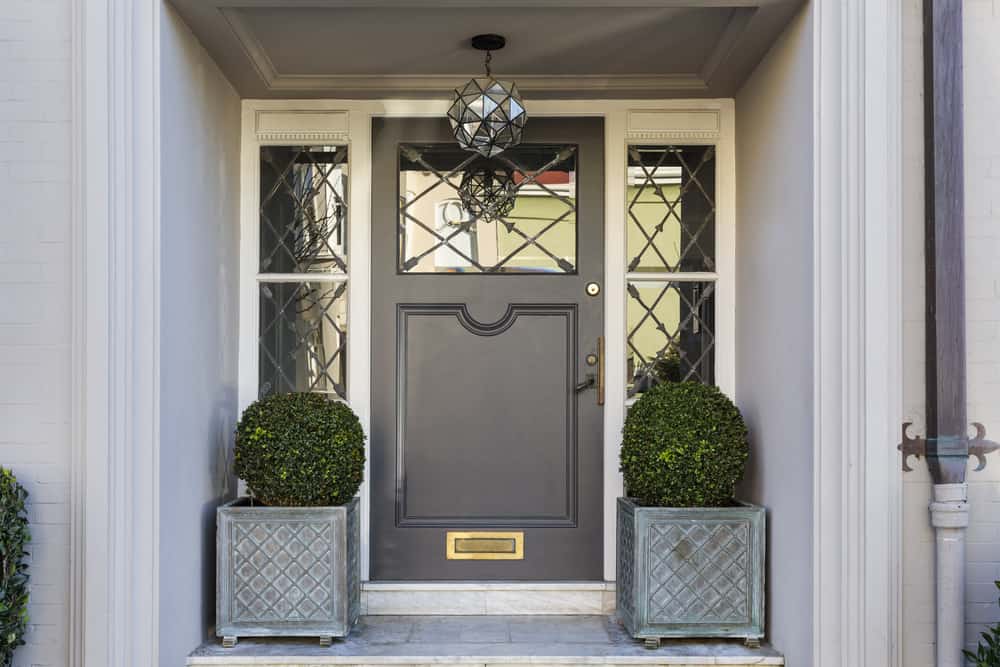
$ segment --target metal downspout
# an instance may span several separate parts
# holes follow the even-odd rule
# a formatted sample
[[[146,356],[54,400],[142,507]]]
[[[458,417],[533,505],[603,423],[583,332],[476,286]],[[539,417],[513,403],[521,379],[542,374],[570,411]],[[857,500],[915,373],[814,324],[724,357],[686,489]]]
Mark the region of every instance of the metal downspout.
[[[968,436],[966,370],[965,270],[962,24],[962,0],[924,0],[925,210],[926,298],[926,438],[910,438],[907,434],[908,423],[903,425],[903,471],[911,470],[907,464],[908,455],[925,456],[934,486],[929,518],[935,531],[936,667],[960,667],[964,664],[965,556],[965,534],[969,521],[966,474],[969,455],[977,456],[980,470],[985,466],[985,455],[999,446],[985,439],[985,429],[978,423],[974,439]]]

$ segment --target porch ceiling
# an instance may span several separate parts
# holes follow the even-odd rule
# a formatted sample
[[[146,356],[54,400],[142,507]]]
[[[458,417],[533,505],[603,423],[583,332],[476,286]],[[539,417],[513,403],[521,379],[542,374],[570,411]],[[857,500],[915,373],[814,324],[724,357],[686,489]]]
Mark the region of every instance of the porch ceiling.
[[[386,97],[441,97],[463,81],[482,72],[482,57],[467,44],[470,35],[495,31],[508,37],[508,47],[493,57],[497,76],[515,78],[527,96],[615,98],[636,97],[731,97],[804,0],[624,0],[491,0],[170,0],[244,98]]]

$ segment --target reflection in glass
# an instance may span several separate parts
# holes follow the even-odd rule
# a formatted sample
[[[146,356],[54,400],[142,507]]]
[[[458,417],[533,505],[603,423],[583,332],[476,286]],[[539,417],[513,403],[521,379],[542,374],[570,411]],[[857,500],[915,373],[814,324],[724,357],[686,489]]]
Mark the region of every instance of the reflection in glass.
[[[278,146],[263,146],[260,155],[260,273],[346,272],[346,247],[347,207],[346,200],[348,150],[346,146],[302,147]]]
[[[346,319],[347,313],[346,282],[261,282],[260,286],[259,394],[313,391],[346,398]]]
[[[714,382],[714,282],[631,282],[627,289],[627,379],[629,396],[644,392],[654,385],[663,382],[697,381],[707,383]]]
[[[521,144],[492,159],[493,170],[512,174],[514,203],[508,210],[498,206],[494,215],[484,215],[482,209],[470,211],[462,201],[461,181],[468,171],[482,164],[482,158],[449,144],[401,145],[400,152],[399,189],[398,270],[403,273],[574,273],[576,269],[576,146]]]
[[[627,185],[627,243],[630,272],[715,272],[715,146],[630,146],[628,150]]]
[[[459,187],[458,192],[461,203],[470,216],[485,222],[499,222],[511,213],[516,202],[517,189],[512,170],[495,160],[483,160],[468,167],[464,170]]]

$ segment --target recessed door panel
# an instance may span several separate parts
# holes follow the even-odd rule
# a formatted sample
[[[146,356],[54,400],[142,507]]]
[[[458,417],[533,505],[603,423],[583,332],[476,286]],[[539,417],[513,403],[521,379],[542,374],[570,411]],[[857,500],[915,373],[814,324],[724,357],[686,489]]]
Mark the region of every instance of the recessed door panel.
[[[573,369],[576,350],[576,307],[567,304],[554,306],[518,305],[492,326],[473,321],[461,305],[399,306],[399,410],[401,414],[397,458],[402,464],[399,522],[402,526],[433,525],[461,526],[522,525],[572,526],[576,520],[576,402],[573,393]],[[513,360],[485,375],[483,361],[490,358]],[[457,474],[442,474],[442,461]],[[526,475],[525,463],[530,460],[532,471]]]

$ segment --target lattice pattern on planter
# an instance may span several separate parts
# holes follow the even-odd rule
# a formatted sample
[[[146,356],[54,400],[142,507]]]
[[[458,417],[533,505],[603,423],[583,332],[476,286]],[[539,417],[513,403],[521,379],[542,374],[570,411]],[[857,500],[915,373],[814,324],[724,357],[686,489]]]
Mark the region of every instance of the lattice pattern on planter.
[[[360,512],[355,507],[346,513],[346,536],[347,579],[348,615],[349,619],[356,619],[360,613],[361,607],[360,556]]]
[[[747,550],[750,538],[749,525],[745,522],[724,522],[720,523],[655,523],[650,525],[647,537],[650,581],[648,621],[652,623],[697,623],[705,621],[739,623],[749,623],[749,565],[747,561]]]
[[[667,282],[634,282],[627,285],[627,368],[630,396],[643,392],[659,382],[697,381],[711,384],[714,380],[714,282],[671,281]]]
[[[400,145],[398,249],[400,273],[574,273],[576,269],[576,145],[520,144],[488,160],[446,144]],[[460,189],[466,172],[481,172],[485,169],[503,175],[506,189],[510,190],[513,204],[483,206],[469,205],[469,197],[475,194],[470,188]],[[505,183],[508,174],[514,184]]]
[[[261,396],[296,391],[313,391],[346,397],[346,282],[263,282],[259,284],[260,302],[259,373],[259,392]]]
[[[233,523],[233,622],[302,621],[327,620],[333,615],[333,574],[330,566],[333,556],[331,549],[333,528],[329,521],[275,522],[238,521]]]
[[[715,148],[711,146],[633,146],[628,147],[627,218],[629,272],[710,272],[715,270]]]
[[[346,272],[347,195],[347,172],[348,150],[346,146],[311,147],[307,146],[266,146],[261,148],[260,221],[260,251],[259,272],[266,273]]]
[[[635,576],[635,521],[631,515],[623,516],[624,511],[619,505],[618,512],[618,553],[625,555],[617,558],[617,566],[616,597],[619,610],[630,614],[634,612],[635,606],[634,594],[636,585]]]

